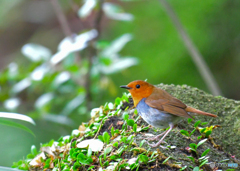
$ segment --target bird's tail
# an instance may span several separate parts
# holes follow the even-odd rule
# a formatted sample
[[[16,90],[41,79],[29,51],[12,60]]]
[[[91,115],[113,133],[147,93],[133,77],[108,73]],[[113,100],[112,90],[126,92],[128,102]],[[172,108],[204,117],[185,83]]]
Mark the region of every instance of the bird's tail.
[[[210,113],[209,113],[201,111],[192,107],[187,106],[187,108],[185,110],[188,112],[196,113],[202,115],[210,116],[212,117],[216,117],[218,116]]]

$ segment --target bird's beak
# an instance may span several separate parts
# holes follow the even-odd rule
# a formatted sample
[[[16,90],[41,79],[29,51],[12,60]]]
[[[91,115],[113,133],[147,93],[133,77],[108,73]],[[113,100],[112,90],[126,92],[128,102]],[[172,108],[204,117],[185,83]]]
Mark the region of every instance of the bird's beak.
[[[132,88],[125,85],[119,87],[121,88],[128,89],[132,89]]]

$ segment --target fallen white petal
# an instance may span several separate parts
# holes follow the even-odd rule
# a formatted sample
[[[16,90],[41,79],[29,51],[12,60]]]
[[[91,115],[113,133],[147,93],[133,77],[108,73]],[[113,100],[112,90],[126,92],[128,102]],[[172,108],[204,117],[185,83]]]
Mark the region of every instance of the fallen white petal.
[[[91,150],[95,152],[100,151],[103,149],[103,142],[97,139],[88,139],[90,140],[86,140],[82,141],[78,144],[77,145],[78,148],[87,148],[85,147],[89,146],[89,148],[93,149]]]
[[[132,164],[136,162],[137,158],[132,158],[130,159],[129,159],[127,163],[131,165]]]

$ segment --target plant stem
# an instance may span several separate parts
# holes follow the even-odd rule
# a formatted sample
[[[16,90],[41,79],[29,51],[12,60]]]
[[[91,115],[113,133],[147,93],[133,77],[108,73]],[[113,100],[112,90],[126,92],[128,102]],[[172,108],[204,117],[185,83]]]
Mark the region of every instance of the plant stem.
[[[202,56],[197,48],[192,41],[190,37],[184,29],[181,23],[176,14],[169,3],[165,0],[160,0],[161,5],[162,4],[172,21],[181,37],[186,47],[194,62],[197,67],[198,70],[207,86],[210,91],[213,95],[220,95],[222,94],[220,89],[211,72],[209,68],[204,60],[203,56]]]

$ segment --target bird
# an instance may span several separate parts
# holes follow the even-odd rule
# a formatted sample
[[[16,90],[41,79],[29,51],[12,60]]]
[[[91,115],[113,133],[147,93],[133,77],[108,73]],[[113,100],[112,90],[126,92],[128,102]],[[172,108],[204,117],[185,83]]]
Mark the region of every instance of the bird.
[[[178,99],[174,97],[164,90],[153,85],[145,81],[139,80],[135,80],[126,85],[119,86],[122,88],[127,89],[130,93],[133,99],[134,105],[138,112],[141,117],[149,124],[157,128],[161,128],[162,129],[170,127],[168,130],[152,138],[148,138],[149,141],[153,141],[158,139],[162,137],[157,143],[153,144],[148,143],[151,147],[155,147],[159,146],[162,147],[160,143],[164,143],[164,138],[168,135],[170,131],[176,127],[178,122],[184,118],[192,118],[191,113],[196,113],[202,115],[213,117],[218,117],[216,115],[199,110],[192,107],[188,106]]]

